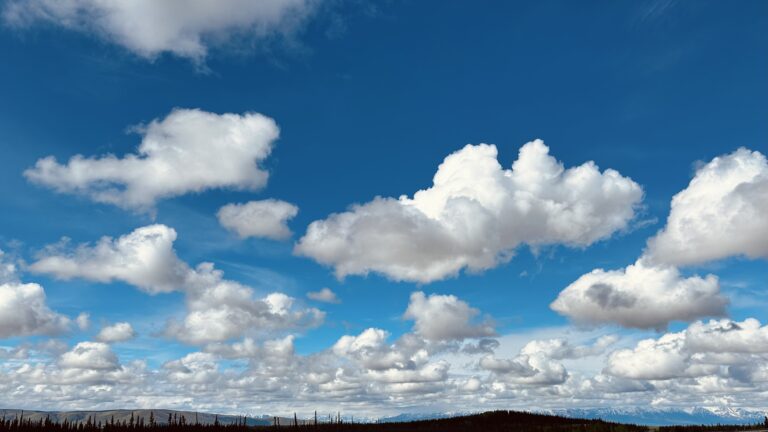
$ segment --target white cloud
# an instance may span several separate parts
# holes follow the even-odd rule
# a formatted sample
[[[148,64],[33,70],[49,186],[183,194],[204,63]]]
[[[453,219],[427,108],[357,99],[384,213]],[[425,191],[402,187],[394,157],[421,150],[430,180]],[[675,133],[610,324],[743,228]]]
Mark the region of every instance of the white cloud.
[[[601,355],[605,350],[619,339],[614,336],[606,335],[600,337],[592,343],[587,345],[574,345],[563,338],[543,339],[534,339],[525,344],[516,356],[508,359],[500,358],[490,355],[483,356],[478,363],[479,367],[492,373],[492,378],[504,384],[513,384],[527,386],[550,386],[563,384],[569,378],[569,374],[564,365],[554,360],[578,359]]]
[[[316,308],[303,308],[294,306],[294,299],[282,293],[272,293],[262,298],[255,298],[252,288],[234,281],[225,279],[223,273],[210,263],[201,263],[194,269],[178,258],[173,247],[176,236],[175,230],[164,225],[157,224],[139,228],[116,239],[105,237],[94,245],[82,244],[69,251],[66,247],[56,246],[47,248],[38,261],[29,266],[32,271],[51,274],[64,280],[77,277],[100,282],[123,281],[152,294],[164,293],[176,290],[184,292],[186,299],[187,313],[181,321],[171,321],[165,333],[187,343],[198,344],[223,341],[248,334],[317,326],[324,318],[324,313]]]
[[[320,291],[308,292],[307,297],[312,300],[328,303],[341,303],[337,296],[330,288],[324,287]]]
[[[35,283],[22,283],[17,272],[17,267],[4,252],[0,249],[0,339],[23,336],[40,335],[56,335],[68,331],[72,323],[69,318],[50,309],[46,302],[46,295],[43,287]],[[87,319],[87,314],[82,314],[75,319],[78,325],[84,315]]]
[[[563,290],[551,305],[553,310],[581,324],[617,324],[626,327],[664,329],[672,321],[692,321],[700,317],[725,315],[725,309],[728,303],[727,299],[720,295],[718,278],[712,274],[705,277],[693,276],[685,279],[676,268],[668,266],[651,266],[641,258],[634,264],[620,270],[606,271],[602,269],[597,269],[582,276]]]
[[[295,252],[334,267],[337,277],[378,272],[394,280],[416,281],[426,283],[456,275],[460,270],[483,271],[511,258],[516,247],[522,244],[534,246],[562,244],[574,247],[584,247],[626,228],[643,196],[641,186],[611,169],[602,172],[591,162],[568,169],[548,154],[549,148],[539,139],[523,146],[511,169],[503,169],[497,159],[497,148],[491,144],[469,145],[447,157],[437,170],[431,188],[416,192],[413,197],[380,198],[312,223],[295,248]]]
[[[356,336],[346,335],[339,339],[330,352],[338,358],[335,363],[344,358],[350,362],[341,361],[340,367],[332,380],[328,378],[319,386],[319,390],[337,390],[346,388],[355,390],[358,394],[366,392],[385,395],[426,394],[442,391],[447,383],[450,364],[444,360],[430,361],[430,349],[428,341],[408,332],[392,344],[387,343],[389,333],[381,329],[369,328]]]
[[[165,333],[187,343],[196,344],[225,341],[251,333],[271,333],[282,330],[313,327],[319,325],[324,319],[324,313],[316,308],[302,308],[294,307],[294,299],[282,293],[272,293],[262,298],[255,298],[252,289],[237,282],[224,279],[222,271],[216,270],[211,263],[204,263],[199,265],[189,277],[187,284],[187,313],[181,322],[171,321]]]
[[[4,251],[0,249],[0,283],[8,282],[13,281],[17,281],[17,268],[15,263],[11,261],[7,255]]]
[[[229,204],[222,207],[217,214],[220,224],[226,228],[237,233],[241,238],[254,237],[262,237],[277,240],[283,240],[289,238],[292,234],[286,223],[298,214],[298,207],[288,202],[271,199],[258,201],[252,201],[242,204]]]
[[[220,376],[215,356],[209,353],[197,352],[193,352],[178,360],[168,362],[162,366],[168,373],[170,380],[176,382],[198,385],[215,382]]]
[[[34,344],[9,353],[0,369],[0,403],[41,400],[47,406],[72,409],[109,409],[134,403],[141,407],[164,406],[180,409],[201,410],[211,406],[226,406],[233,410],[254,409],[253,400],[258,400],[259,412],[281,412],[287,400],[300,416],[344,405],[347,413],[374,415],[398,413],[408,407],[417,406],[442,411],[460,406],[466,411],[510,408],[523,409],[533,404],[544,409],[605,406],[612,407],[647,405],[678,407],[706,406],[727,408],[760,406],[768,389],[768,347],[765,343],[765,327],[752,318],[739,322],[724,319],[693,323],[686,330],[637,343],[626,349],[632,337],[616,342],[614,337],[576,331],[568,328],[535,330],[529,333],[502,336],[497,351],[512,352],[512,358],[499,358],[478,352],[468,355],[443,343],[430,342],[414,333],[407,333],[390,343],[387,330],[373,328],[339,338],[331,347],[312,354],[297,354],[292,335],[260,342],[250,336],[233,343],[216,343],[164,363],[161,368],[151,369],[139,361],[123,365],[105,342],[82,342],[60,356]],[[604,359],[604,352],[615,343],[621,347],[605,359],[605,369],[581,367],[583,362]],[[273,298],[270,302],[278,313],[285,308],[285,299]],[[529,340],[533,334],[546,336]]]
[[[119,322],[111,325],[103,327],[96,336],[96,340],[100,342],[108,343],[121,342],[129,340],[135,337],[136,333],[130,323],[124,322]]]
[[[107,2],[96,0],[11,0],[4,5],[3,14],[5,22],[15,26],[27,26],[40,21],[80,31],[94,33],[104,39],[121,46],[142,57],[152,59],[163,53],[169,53],[199,62],[204,59],[210,47],[224,42],[233,37],[246,37],[262,42],[274,37],[291,35],[313,11],[316,0],[219,0],[215,1],[203,0],[176,2],[145,0],[116,0]]]
[[[204,351],[228,359],[252,359],[263,363],[267,362],[277,364],[281,363],[284,364],[292,359],[294,355],[294,335],[288,335],[282,338],[264,341],[260,346],[257,341],[250,337],[246,337],[241,341],[230,344],[222,343],[213,343],[206,346]]]
[[[31,181],[51,188],[58,192],[84,195],[94,201],[140,211],[151,211],[158,200],[216,188],[227,188],[255,190],[265,186],[269,175],[259,164],[268,156],[279,133],[278,127],[272,119],[256,113],[236,114],[217,114],[195,109],[175,109],[162,120],[155,119],[147,125],[136,128],[143,138],[136,154],[128,154],[121,158],[111,155],[96,157],[73,156],[67,164],[59,164],[53,156],[38,160],[34,167],[25,171],[24,175]]]
[[[479,363],[480,367],[493,373],[497,379],[507,383],[526,385],[546,386],[560,384],[564,383],[568,377],[568,372],[562,364],[552,361],[543,355],[520,355],[511,359],[499,359],[492,356],[487,356],[482,358]]]
[[[415,292],[411,294],[409,305],[403,317],[415,321],[414,329],[417,334],[428,340],[435,341],[460,340],[467,338],[477,338],[496,335],[494,329],[490,323],[486,322],[476,324],[472,322],[479,313],[477,309],[471,307],[465,302],[452,295],[441,295],[433,294],[428,297],[422,292]]]
[[[70,319],[51,310],[46,303],[46,297],[43,287],[35,283],[8,282],[0,284],[0,338],[7,338],[19,336],[44,335],[53,335],[66,332],[72,323]]]
[[[520,353],[524,355],[534,355],[538,353],[543,354],[552,359],[558,360],[567,359],[575,359],[602,354],[609,347],[618,341],[618,337],[614,335],[606,335],[600,337],[591,345],[584,345],[574,346],[569,341],[560,338],[541,340],[533,340],[524,346]]]
[[[90,324],[90,315],[84,312],[79,314],[75,320],[75,321],[77,325],[80,330],[86,330],[89,328]]]
[[[108,344],[100,342],[91,342],[87,341],[78,343],[73,349],[61,355],[59,363],[62,368],[69,369],[111,370],[116,369],[120,366],[117,356],[111,350]]]
[[[666,379],[677,377],[699,376],[703,374],[712,373],[712,369],[706,371],[693,367],[689,364],[690,356],[684,349],[685,337],[683,333],[664,334],[659,340],[649,339],[640,341],[634,349],[627,349],[616,351],[609,356],[606,372],[612,375],[626,378],[650,380]]]
[[[688,187],[674,196],[666,226],[654,237],[649,240],[647,254],[650,260],[676,265],[698,264],[731,256],[743,255],[752,258],[768,258],[768,196],[768,162],[763,154],[742,148],[732,153],[717,157],[697,170]]]
[[[369,328],[356,336],[346,335],[340,338],[332,348],[333,353],[338,356],[356,359],[363,368],[374,371],[381,371],[393,369],[402,370],[413,370],[424,365],[429,357],[426,342],[411,334],[406,334],[393,344],[386,342],[390,335],[387,331],[375,328]]]
[[[752,318],[748,318],[740,322],[727,319],[717,320],[711,320],[707,323],[701,322],[696,322],[690,325],[686,331],[686,346],[696,352],[729,353],[768,353],[768,326],[762,326],[759,320]]]
[[[726,378],[732,376],[742,381],[750,381],[752,377],[759,378],[760,371],[751,365],[764,364],[768,359],[768,326],[761,326],[760,322],[752,317],[740,322],[724,319],[693,323],[686,329],[680,332],[666,334],[657,339],[648,339],[640,341],[634,348],[618,350],[610,355],[606,367],[606,373],[623,378],[650,380],[668,380],[699,377]]]
[[[106,283],[118,280],[134,285],[149,293],[154,294],[182,289],[185,279],[190,271],[189,267],[178,259],[173,248],[173,244],[177,236],[176,231],[164,225],[157,224],[139,228],[116,239],[104,236],[94,245],[83,244],[71,250],[58,246],[47,248],[29,268],[33,272],[49,274],[61,279],[81,278]]]

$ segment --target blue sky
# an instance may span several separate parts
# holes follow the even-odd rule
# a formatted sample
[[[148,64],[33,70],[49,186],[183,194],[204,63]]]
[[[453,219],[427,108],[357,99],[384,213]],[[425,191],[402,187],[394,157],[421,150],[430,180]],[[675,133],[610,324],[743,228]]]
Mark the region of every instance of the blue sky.
[[[119,21],[104,21],[95,2],[76,0],[58,9],[46,0],[24,4],[9,0],[2,4],[0,87],[0,244],[5,262],[15,267],[10,284],[37,283],[44,288],[46,313],[73,318],[87,312],[89,325],[63,324],[65,332],[8,325],[3,344],[8,350],[30,345],[31,353],[6,356],[3,373],[26,385],[43,384],[47,408],[68,408],[159,405],[236,412],[289,411],[324,404],[364,413],[519,405],[523,394],[536,406],[632,404],[629,394],[618,391],[597,401],[579,397],[575,389],[587,382],[630,382],[643,388],[640,400],[675,406],[749,405],[752,395],[762,391],[768,371],[743,371],[744,358],[697,375],[687,367],[659,377],[615,366],[640,339],[693,334],[688,324],[702,320],[763,318],[768,308],[765,211],[768,74],[768,5],[764,2],[503,2],[364,2],[276,1],[243,15],[242,22],[223,12],[219,24],[202,24],[179,13],[179,38],[151,39],[153,7],[128,6],[107,12]],[[401,253],[390,242],[369,243],[410,213],[389,200],[395,219],[370,217],[383,225],[356,232],[336,227],[302,254],[299,246],[313,221],[331,221],[335,212],[362,218],[351,206],[428,189],[442,160],[470,144],[496,144],[500,166],[509,170],[523,145],[539,138],[567,170],[593,160],[600,170],[613,169],[623,185],[636,184],[638,194],[623,192],[602,201],[598,192],[577,193],[569,205],[596,206],[588,221],[565,219],[568,229],[547,227],[540,236],[525,229],[536,217],[503,212],[493,222],[504,234],[481,226],[466,228],[472,242],[487,243],[495,262],[421,278],[378,267],[392,263],[418,268],[445,251],[418,236]],[[49,155],[65,167],[71,156],[133,155],[147,132],[135,128],[197,109],[219,119],[223,113],[260,113],[276,121],[280,138],[269,142],[271,155],[254,159],[269,180],[245,191],[246,178],[222,187],[209,184],[153,199],[145,207],[98,202],[87,191],[100,184],[98,178],[79,189],[60,186],[78,176],[71,171],[34,180],[24,172]],[[94,242],[105,236],[115,239],[155,223],[175,232],[174,259],[192,269],[203,261],[213,263],[225,279],[250,290],[256,300],[276,291],[292,298],[295,314],[322,314],[322,319],[283,324],[252,322],[229,336],[197,338],[169,329],[169,320],[183,321],[198,296],[183,285],[155,294],[127,275],[86,271]],[[619,271],[643,256],[647,241],[666,229],[672,197],[710,167],[710,182],[691,193],[694,204],[678,206],[683,228],[700,214],[704,230],[662,238],[667,246],[650,268],[679,271],[678,279],[716,274],[715,292],[691,294],[681,285],[647,287],[649,280],[594,280],[647,305],[625,314],[653,315],[646,307],[675,297],[691,304],[638,326],[614,315],[566,304],[559,313],[549,307],[562,291],[593,270]],[[230,379],[265,379],[270,369],[269,341],[293,335],[289,375],[301,372],[304,362],[339,362],[343,377],[318,379],[316,391],[304,394],[286,385],[260,392],[258,406],[232,388]],[[297,215],[285,221],[293,236],[276,240],[261,234],[244,239],[221,225],[216,213],[226,204],[277,199],[299,207]],[[518,353],[525,341],[556,338],[578,345],[591,354]],[[367,328],[386,330],[390,335],[357,353],[339,348],[342,336],[362,336]],[[162,376],[154,397],[138,393],[117,376],[127,370],[140,377]],[[366,355],[391,351],[412,361],[381,370],[366,364]],[[134,334],[123,341],[96,341],[102,327],[129,322]],[[521,362],[545,376],[548,370],[561,378],[532,383],[515,374],[508,362]],[[0,403],[34,408],[41,394],[20,390]],[[249,356],[220,354],[245,338],[265,348]],[[720,174],[752,186],[748,195],[719,191]],[[460,350],[484,338],[497,340],[496,351],[465,356]],[[724,174],[712,159],[756,166],[751,178],[742,167]],[[320,302],[306,296],[327,286],[341,302]],[[237,1],[200,6],[203,16],[237,6]],[[70,371],[102,373],[97,379],[61,380]],[[434,336],[427,326],[465,326],[450,335]],[[333,270],[349,262],[363,267],[340,279]],[[127,33],[115,23],[134,18],[141,34]],[[18,370],[41,367],[47,375],[36,382]],[[725,210],[738,201],[741,215],[754,214],[747,223]],[[418,338],[420,349],[411,352],[394,342]],[[363,253],[342,257],[359,239],[368,245]],[[71,259],[68,269],[40,261],[54,257]],[[463,322],[442,321],[440,313],[468,314]],[[140,194],[163,181],[136,180]],[[411,294],[433,295],[420,310]],[[678,357],[694,363],[689,341]],[[347,241],[340,251],[325,249],[334,239]],[[185,44],[189,35],[202,37],[191,52]],[[609,349],[599,345],[599,336],[615,338]],[[483,214],[458,212],[473,223]],[[180,363],[187,367],[183,378],[173,374]],[[747,240],[718,250],[730,238]],[[705,383],[717,381],[719,390],[703,390]],[[572,185],[561,186],[559,195],[570,196]],[[59,398],[70,386],[77,398]],[[105,393],[93,390],[106,382],[112,390]],[[334,393],[354,381],[356,390]],[[421,256],[399,261],[414,249]],[[77,352],[80,363],[65,360]],[[57,349],[41,347],[53,339]]]

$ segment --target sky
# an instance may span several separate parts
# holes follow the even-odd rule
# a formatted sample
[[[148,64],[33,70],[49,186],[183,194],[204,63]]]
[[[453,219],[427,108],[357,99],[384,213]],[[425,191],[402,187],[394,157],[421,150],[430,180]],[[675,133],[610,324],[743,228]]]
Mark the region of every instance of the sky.
[[[768,3],[761,1],[442,2],[339,0],[98,1],[4,0],[0,8],[0,406],[37,409],[170,408],[256,415],[339,411],[364,417],[416,412],[586,407],[761,408],[768,406],[768,165]]]

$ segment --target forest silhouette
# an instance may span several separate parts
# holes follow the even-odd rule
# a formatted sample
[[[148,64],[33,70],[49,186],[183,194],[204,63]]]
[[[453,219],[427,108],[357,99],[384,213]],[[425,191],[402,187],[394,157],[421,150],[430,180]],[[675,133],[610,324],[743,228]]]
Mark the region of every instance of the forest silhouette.
[[[94,421],[90,415],[84,421],[53,421],[48,417],[36,419],[24,417],[23,413],[0,420],[0,432],[252,432],[272,430],[283,430],[333,432],[369,431],[374,432],[421,432],[454,432],[475,431],[482,432],[523,431],[542,432],[549,431],[614,432],[657,431],[661,432],[738,431],[768,431],[768,417],[764,423],[748,425],[705,425],[652,427],[603,421],[599,419],[582,419],[515,411],[494,411],[484,413],[448,418],[395,423],[357,423],[346,421],[340,416],[318,420],[317,414],[313,419],[298,419],[295,414],[292,419],[274,418],[272,425],[249,425],[248,417],[237,417],[230,423],[219,422],[218,415],[213,422],[205,424],[175,413],[169,413],[167,418],[157,419],[152,411],[148,417],[131,415],[129,419],[101,421]]]

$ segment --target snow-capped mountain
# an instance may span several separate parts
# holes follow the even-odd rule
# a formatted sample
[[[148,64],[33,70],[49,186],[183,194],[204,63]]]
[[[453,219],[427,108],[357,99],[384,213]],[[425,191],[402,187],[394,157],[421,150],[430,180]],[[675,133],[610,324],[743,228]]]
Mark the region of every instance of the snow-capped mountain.
[[[739,424],[762,423],[765,419],[765,412],[747,410],[739,408],[699,408],[683,409],[661,408],[603,408],[585,409],[576,408],[572,409],[548,410],[542,412],[574,417],[594,419],[598,418],[608,421],[639,424],[656,426],[663,425],[710,424]]]
[[[469,413],[436,413],[403,413],[393,416],[380,418],[378,421],[383,423],[406,422],[424,420],[429,420],[447,418],[471,414]]]

